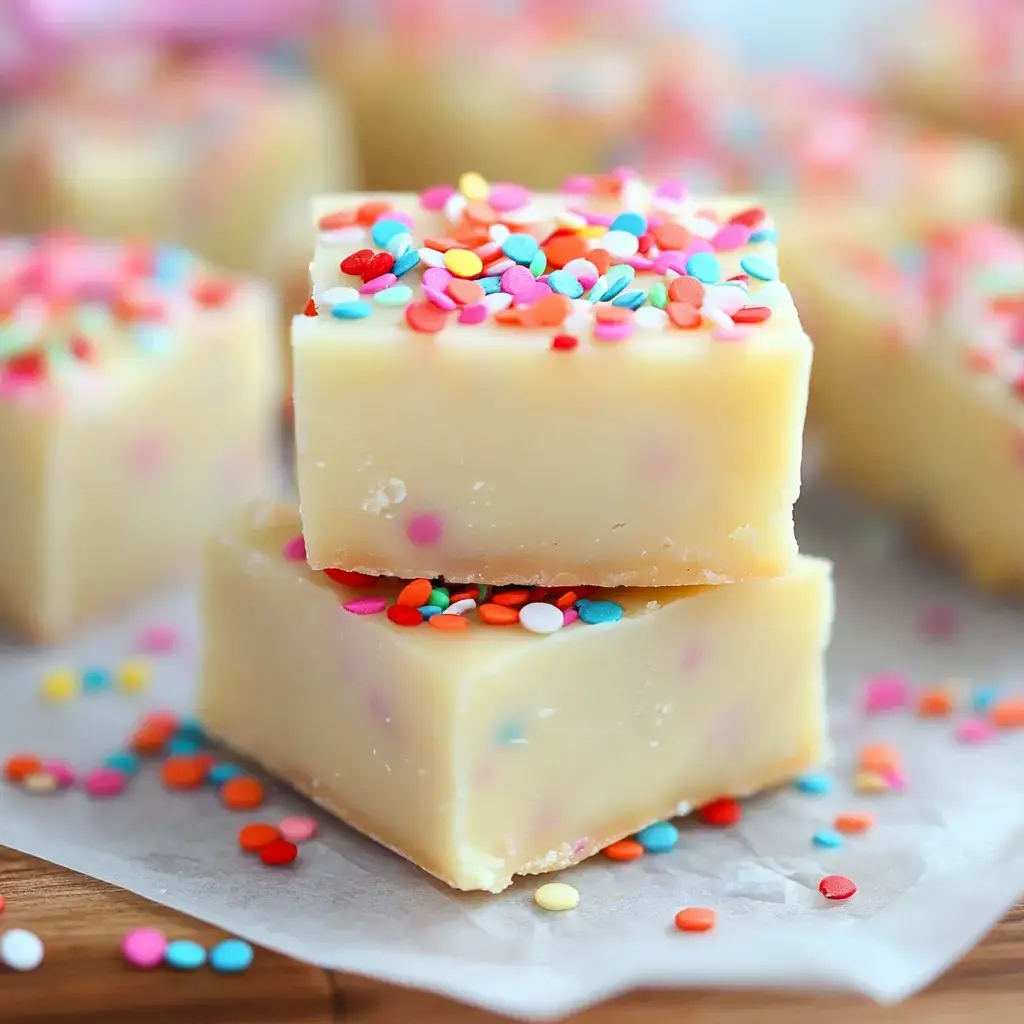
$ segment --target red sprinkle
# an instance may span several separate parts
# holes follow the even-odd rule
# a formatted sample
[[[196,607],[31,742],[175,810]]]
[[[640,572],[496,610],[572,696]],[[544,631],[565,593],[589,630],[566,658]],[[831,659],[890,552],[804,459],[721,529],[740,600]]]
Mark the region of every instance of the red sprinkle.
[[[314,300],[311,296],[307,302],[304,311],[304,316],[317,316],[318,314]]]
[[[697,810],[698,817],[705,823],[717,827],[727,827],[738,823],[742,816],[742,808],[738,801],[729,797],[724,797],[713,801]]]
[[[276,839],[259,847],[258,854],[264,864],[270,866],[284,866],[292,863],[296,860],[298,853],[298,847],[292,842],[282,839]]]
[[[392,605],[387,610],[387,616],[394,624],[402,626],[416,626],[423,622],[424,618],[421,612],[416,608],[400,605]]]
[[[367,265],[374,256],[373,250],[369,249],[361,249],[351,254],[341,261],[340,266],[341,271],[346,274],[357,276],[361,275]]]
[[[395,257],[389,252],[378,252],[368,260],[362,270],[361,274],[363,282],[367,282],[385,274],[390,273],[395,263]]]
[[[354,588],[366,588],[373,587],[378,581],[379,577],[368,574],[334,568],[323,569],[324,574],[333,581],[342,585]]]
[[[760,323],[766,321],[770,318],[772,311],[769,307],[759,306],[749,306],[737,310],[732,316],[733,321],[738,324],[751,324]]]
[[[437,333],[443,329],[447,322],[447,313],[429,301],[412,303],[407,306],[405,312],[405,318],[409,327],[419,332],[426,333]]]
[[[559,351],[569,351],[578,347],[578,339],[572,335],[564,334],[559,334],[553,338],[551,346],[552,350]]]
[[[849,878],[839,875],[828,875],[821,880],[818,887],[819,891],[827,900],[845,900],[853,896],[857,892],[857,887]]]

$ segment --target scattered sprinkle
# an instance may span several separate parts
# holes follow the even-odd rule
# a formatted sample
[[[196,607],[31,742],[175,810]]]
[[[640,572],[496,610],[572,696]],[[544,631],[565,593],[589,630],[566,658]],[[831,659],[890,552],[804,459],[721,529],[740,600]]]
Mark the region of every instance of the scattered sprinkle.
[[[738,801],[729,797],[723,797],[709,803],[697,809],[696,814],[706,824],[718,827],[727,827],[737,824],[742,818],[742,808]]]
[[[317,834],[318,826],[316,819],[304,815],[288,816],[277,823],[281,836],[287,840],[296,844],[312,839]]]
[[[810,772],[798,776],[794,781],[793,785],[801,792],[812,795],[826,795],[832,790],[833,780],[831,776],[823,772]]]
[[[957,723],[954,731],[955,737],[960,743],[969,744],[980,744],[990,741],[995,735],[996,731],[994,725],[986,719],[977,717],[965,719]]]
[[[843,834],[857,834],[865,832],[875,825],[875,816],[868,812],[845,812],[837,815],[833,823],[836,831]]]
[[[667,852],[675,848],[679,839],[678,829],[670,822],[663,821],[654,823],[637,833],[634,838],[643,848],[648,853],[660,853]]]
[[[148,660],[140,658],[126,660],[119,668],[117,675],[119,686],[127,692],[138,692],[149,686],[152,676],[152,666]]]
[[[265,796],[262,784],[254,778],[246,776],[236,776],[226,781],[220,788],[220,798],[225,807],[238,811],[253,810],[262,805]]]
[[[237,938],[229,938],[218,943],[210,950],[209,959],[211,968],[218,973],[241,973],[247,970],[253,962],[254,956],[254,949],[249,943]]]
[[[164,958],[167,965],[177,970],[184,971],[193,971],[199,969],[206,963],[207,957],[205,949],[197,942],[190,940],[173,940],[166,945]]]
[[[815,846],[826,848],[837,848],[843,845],[843,840],[840,832],[827,829],[823,829],[816,832],[812,837],[812,841]]]
[[[674,917],[675,928],[682,932],[706,932],[711,930],[715,927],[717,920],[717,914],[714,909],[703,907],[689,907],[678,911]]]
[[[890,788],[885,776],[875,771],[861,771],[854,774],[853,785],[855,791],[862,794],[875,794],[888,792]]]
[[[71,670],[60,669],[49,672],[43,677],[42,686],[42,693],[47,700],[55,702],[66,702],[77,696],[79,691],[79,680]]]
[[[633,839],[622,839],[603,848],[602,852],[608,859],[625,862],[635,860],[643,856],[645,851],[641,843]]]
[[[847,900],[857,892],[857,887],[849,878],[839,875],[828,875],[821,880],[818,887],[820,893],[828,900]]]
[[[273,840],[259,848],[258,854],[262,863],[268,866],[286,866],[292,864],[298,856],[298,848],[296,844],[282,838]]]
[[[917,713],[922,717],[947,717],[952,714],[955,709],[955,695],[951,689],[947,688],[926,689],[917,696]]]
[[[902,709],[909,706],[913,697],[913,688],[909,680],[902,674],[893,672],[879,673],[868,679],[865,685],[863,702],[865,713],[870,714]]]
[[[282,834],[279,828],[267,823],[251,823],[244,826],[239,830],[238,837],[239,845],[244,852],[251,853],[256,853],[269,843],[282,838]]]
[[[0,962],[12,970],[23,972],[33,971],[40,966],[44,958],[44,945],[38,936],[30,931],[16,928],[4,932],[0,937]]]
[[[127,788],[129,777],[124,773],[111,768],[97,768],[86,773],[83,779],[83,787],[86,794],[91,797],[100,799],[118,796],[124,793]]]
[[[537,905],[546,911],[564,911],[571,910],[577,907],[579,902],[579,893],[576,888],[566,883],[553,882],[542,885],[534,892],[534,899]]]
[[[124,958],[131,966],[146,970],[156,968],[164,962],[168,945],[167,939],[161,931],[153,928],[144,927],[130,930],[122,940],[121,951]]]

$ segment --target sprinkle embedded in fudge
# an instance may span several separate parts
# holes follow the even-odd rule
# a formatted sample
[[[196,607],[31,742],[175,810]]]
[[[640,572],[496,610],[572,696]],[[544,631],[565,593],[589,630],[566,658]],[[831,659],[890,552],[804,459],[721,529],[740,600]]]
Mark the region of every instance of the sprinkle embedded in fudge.
[[[457,187],[431,188],[421,193],[414,215],[397,208],[397,200],[371,200],[318,217],[319,246],[338,256],[330,267],[314,265],[314,291],[305,315],[329,315],[341,321],[371,318],[379,306],[401,306],[408,329],[427,334],[488,321],[510,327],[552,330],[552,350],[572,351],[585,339],[614,344],[641,332],[708,329],[715,340],[742,340],[772,316],[771,292],[758,302],[761,286],[776,279],[773,225],[762,207],[738,205],[728,217],[700,207],[677,181],[650,186],[630,170],[620,170],[608,176],[572,178],[559,197],[535,196],[523,187],[506,183],[490,184],[474,172],[463,175]],[[724,272],[722,256],[729,256],[734,272]]]

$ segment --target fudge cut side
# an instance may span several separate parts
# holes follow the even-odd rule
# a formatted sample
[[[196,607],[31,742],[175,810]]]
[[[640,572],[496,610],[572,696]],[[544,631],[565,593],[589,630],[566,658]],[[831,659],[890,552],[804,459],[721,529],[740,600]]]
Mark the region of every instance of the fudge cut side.
[[[458,192],[378,196],[343,195],[317,200],[319,240],[312,269],[314,306],[293,323],[297,468],[305,538],[310,564],[404,577],[441,575],[453,581],[520,584],[665,585],[719,583],[786,573],[797,554],[791,510],[799,492],[801,441],[812,350],[787,290],[777,279],[774,227],[764,211],[747,200],[691,201],[676,184],[650,187],[630,177],[574,194],[536,196],[512,186],[489,186],[467,176]]]
[[[942,231],[918,243],[874,251],[864,247],[834,246],[825,252],[807,247],[807,260],[789,262],[792,277],[817,342],[808,431],[821,440],[824,471],[851,490],[906,517],[919,528],[925,540],[962,563],[973,580],[996,589],[1024,590],[1024,404],[1021,399],[1024,382],[1024,238],[997,225],[976,224]]]
[[[348,823],[458,889],[500,892],[517,876],[565,868],[645,826],[726,794],[745,794],[774,785],[820,763],[828,752],[822,663],[832,620],[831,565],[801,556],[788,576],[721,587],[556,590],[453,588],[423,580],[408,582],[311,569],[303,558],[298,514],[287,507],[252,507],[208,543],[203,594],[205,645],[198,714],[207,733],[284,780]]]
[[[0,481],[5,527],[0,534],[0,622],[35,640],[55,641],[195,567],[203,539],[218,519],[238,503],[270,492],[276,475],[278,356],[273,330],[276,308],[264,284],[215,272],[181,249],[144,249],[78,239],[0,240],[0,303],[9,311],[0,346]]]

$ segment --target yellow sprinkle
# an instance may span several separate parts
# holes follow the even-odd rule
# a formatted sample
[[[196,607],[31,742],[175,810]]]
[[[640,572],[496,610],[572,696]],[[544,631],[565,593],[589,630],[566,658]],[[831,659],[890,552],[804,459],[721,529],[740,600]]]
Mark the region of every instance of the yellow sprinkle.
[[[49,672],[43,677],[42,688],[44,697],[48,700],[59,702],[71,700],[77,695],[79,688],[77,675],[69,670],[60,669]]]
[[[444,260],[446,268],[455,276],[465,278],[471,278],[479,274],[483,267],[482,259],[471,250],[457,249],[450,249],[445,253]]]
[[[476,172],[468,172],[461,175],[459,182],[459,191],[469,200],[485,200],[489,197],[490,186],[484,177]]]
[[[856,774],[853,781],[855,791],[862,793],[879,793],[888,791],[889,787],[888,783],[882,775],[874,772],[864,771]]]
[[[562,911],[574,909],[579,904],[579,894],[577,889],[565,883],[547,883],[538,888],[534,895],[535,902],[543,909],[550,911]]]
[[[40,793],[56,791],[58,787],[57,779],[51,774],[45,771],[39,771],[29,775],[23,780],[22,785],[27,789],[31,791]]]
[[[577,232],[581,237],[588,238],[598,238],[607,233],[608,228],[601,225],[587,225]]]
[[[118,671],[118,680],[122,689],[132,692],[136,692],[146,688],[151,680],[152,671],[150,663],[143,659],[132,659],[123,662]]]

